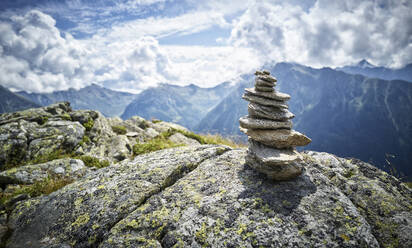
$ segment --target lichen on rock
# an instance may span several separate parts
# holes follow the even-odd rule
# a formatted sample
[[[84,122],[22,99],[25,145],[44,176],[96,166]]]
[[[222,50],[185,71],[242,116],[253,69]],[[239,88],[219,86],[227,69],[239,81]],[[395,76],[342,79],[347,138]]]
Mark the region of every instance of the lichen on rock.
[[[70,111],[68,104],[58,105],[0,116],[0,141],[6,154],[0,154],[3,167],[10,158],[14,158],[18,165],[0,172],[0,178],[3,188],[0,193],[8,194],[36,184],[40,179],[57,175],[72,177],[74,181],[68,184],[61,184],[57,191],[34,195],[20,194],[9,200],[6,207],[0,205],[0,236],[4,247],[228,247],[412,247],[411,229],[412,217],[412,191],[397,179],[370,165],[355,159],[343,159],[330,154],[307,151],[299,154],[294,149],[285,149],[280,153],[262,144],[252,142],[248,150],[244,148],[234,149],[221,145],[187,145],[133,156],[131,147],[135,144],[151,141],[155,137],[169,138],[178,133],[188,138],[198,137],[184,129],[177,132],[178,126],[164,122],[150,122],[138,117],[125,121],[116,118],[108,119],[94,111]],[[24,165],[29,160],[31,137],[50,137],[43,134],[46,127],[54,127],[56,133],[69,130],[71,125],[75,130],[84,130],[84,135],[75,140],[80,142],[70,151],[80,158],[88,158],[92,163],[101,159],[110,160],[109,166],[100,169],[85,166],[82,161],[67,157],[46,162]],[[290,165],[297,162],[302,170],[287,181],[275,181],[258,172],[255,166],[247,162],[253,154],[252,159],[262,165]],[[126,127],[127,134],[116,134],[112,129],[113,124]],[[261,94],[287,98],[287,96],[274,92]],[[63,135],[61,145],[74,142]],[[83,123],[90,123],[92,118],[94,124],[87,131]],[[12,147],[19,147],[19,153],[11,154]],[[263,122],[267,125],[278,125],[271,122]],[[32,113],[32,117],[27,117],[25,113]]]

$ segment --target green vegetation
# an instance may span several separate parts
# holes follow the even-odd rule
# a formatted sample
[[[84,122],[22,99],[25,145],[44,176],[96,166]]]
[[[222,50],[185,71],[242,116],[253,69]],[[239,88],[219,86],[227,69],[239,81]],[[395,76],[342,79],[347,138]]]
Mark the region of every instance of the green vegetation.
[[[201,144],[220,144],[229,146],[234,148],[243,147],[246,145],[242,144],[238,144],[228,139],[226,139],[219,135],[199,135],[188,131],[176,129],[170,129],[167,131],[162,133],[158,136],[153,139],[148,141],[144,143],[135,144],[133,147],[133,153],[135,156],[138,155],[155,151],[179,146],[183,146],[173,142],[169,140],[169,137],[176,133],[180,133],[189,138],[197,140]]]
[[[236,143],[233,141],[229,139],[225,138],[220,135],[215,134],[215,135],[210,134],[202,135],[195,134],[195,133],[183,130],[176,129],[172,129],[167,132],[166,132],[167,137],[169,137],[174,134],[178,132],[189,138],[197,140],[200,144],[216,144],[225,145],[229,146],[233,148],[246,147],[246,145],[244,144]]]
[[[34,158],[33,159],[21,164],[21,165],[38,164],[45,163],[54,160],[58,159],[71,157],[71,155],[60,149],[58,149],[49,153],[40,155]]]
[[[150,127],[150,125],[148,121],[145,120],[143,121],[138,125],[140,128],[145,129],[149,127]]]
[[[161,133],[160,135],[155,138],[144,143],[135,144],[132,149],[135,156],[138,155],[151,152],[168,148],[177,147],[182,145],[180,145],[175,143],[167,139],[171,136],[166,137],[165,133]]]
[[[247,147],[247,145],[242,143],[237,143],[230,139],[222,137],[221,135],[215,134],[214,135],[210,134],[205,134],[207,135],[202,135],[203,138],[207,145],[208,144],[219,144],[228,146],[234,148],[238,148]]]
[[[46,124],[45,123],[48,121],[48,117],[46,116],[39,116],[35,121],[40,125]]]
[[[87,167],[91,167],[102,168],[106,167],[110,165],[109,161],[105,160],[100,160],[97,158],[89,156],[83,155],[85,156],[79,156],[74,158],[76,158],[82,160]]]
[[[155,124],[158,123],[162,122],[162,120],[154,119],[152,119],[151,122]]]
[[[24,149],[14,148],[13,150],[12,148],[10,155],[9,153],[9,158],[10,158],[6,163],[3,170],[11,169],[20,165],[22,160],[24,160],[25,156],[26,156],[26,152]]]
[[[105,160],[100,160],[97,158],[89,156],[83,155],[84,156],[79,156],[72,153],[67,153],[64,151],[60,149],[59,149],[50,153],[41,155],[33,159],[28,161],[11,164],[7,164],[6,169],[10,169],[14,167],[25,166],[23,165],[40,164],[45,163],[50,161],[58,159],[67,158],[79,159],[83,161],[86,166],[91,167],[102,168],[106,167],[110,165],[109,161]]]
[[[71,116],[67,113],[65,113],[61,115],[61,118],[64,120],[68,121],[72,121],[72,120]]]
[[[68,154],[64,151],[60,149],[53,151],[49,153],[40,155],[30,160],[26,161],[24,161],[24,156],[18,155],[12,155],[13,159],[7,162],[4,168],[7,170],[16,167],[25,166],[23,165],[39,164],[48,162],[57,159],[65,158],[73,156],[72,154]]]
[[[203,136],[196,134],[192,132],[177,129],[173,129],[172,132],[173,134],[177,132],[178,132],[189,138],[196,140],[201,144],[211,144],[207,142]]]
[[[405,183],[408,187],[412,189],[412,182],[405,182]]]
[[[42,195],[47,195],[63,187],[68,184],[72,183],[72,179],[62,177],[58,177],[54,178],[49,177],[41,181],[35,182],[34,184],[28,185],[20,185],[22,186],[14,191],[15,192],[9,193],[3,193],[5,192],[0,193],[0,201],[2,205],[14,197],[21,194],[26,194],[30,196],[31,197],[36,197]]]
[[[116,125],[111,127],[112,129],[116,134],[123,135],[127,133],[126,127],[120,125]]]
[[[92,118],[88,118],[90,119],[86,122],[82,124],[86,129],[86,131],[89,131],[93,128],[94,124],[94,120]]]
[[[355,174],[354,170],[350,169],[347,169],[343,174],[344,177],[349,178],[355,175]]]
[[[90,138],[86,135],[84,135],[82,139],[83,140],[78,143],[80,144],[78,145],[83,146],[83,144],[90,144],[91,142]]]

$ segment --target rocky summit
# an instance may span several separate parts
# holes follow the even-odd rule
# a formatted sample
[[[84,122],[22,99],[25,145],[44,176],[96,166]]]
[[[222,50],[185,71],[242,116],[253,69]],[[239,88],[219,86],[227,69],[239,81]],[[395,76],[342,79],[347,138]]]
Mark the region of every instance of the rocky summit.
[[[332,154],[307,151],[299,154],[293,148],[275,149],[251,139],[248,150],[216,144],[206,144],[204,139],[175,124],[136,117],[123,121],[116,118],[106,118],[96,111],[72,111],[68,103],[60,103],[47,107],[0,115],[2,157],[0,179],[2,200],[0,206],[0,247],[16,248],[21,247],[197,247],[412,247],[412,191],[397,179],[371,165],[355,159],[339,158]],[[275,181],[260,172],[279,175],[294,174],[294,178],[284,181]],[[245,119],[242,125],[255,125],[259,123]],[[178,146],[168,149],[164,148],[177,142]],[[264,121],[266,126],[274,123]]]
[[[240,130],[248,136],[249,147],[246,159],[247,164],[258,171],[267,175],[270,179],[279,180],[286,180],[294,178],[301,174],[303,167],[301,163],[302,159],[300,154],[295,151],[295,146],[304,146],[312,142],[308,137],[292,129],[292,124],[291,120],[294,116],[288,109],[286,101],[290,99],[289,95],[274,90],[277,80],[271,76],[269,71],[256,71],[255,85],[255,89],[245,89],[245,94],[241,97],[250,102],[248,108],[249,115],[239,119],[240,126]],[[271,88],[271,91],[263,88]]]

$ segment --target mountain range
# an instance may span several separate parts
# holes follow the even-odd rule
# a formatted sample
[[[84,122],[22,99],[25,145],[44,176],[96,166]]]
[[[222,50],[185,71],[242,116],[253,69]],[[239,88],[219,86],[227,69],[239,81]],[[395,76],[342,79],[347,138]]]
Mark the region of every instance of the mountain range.
[[[384,67],[379,67],[372,64],[364,59],[354,65],[341,67],[335,69],[341,71],[351,74],[358,74],[373,78],[378,78],[388,80],[403,80],[407,81],[412,82],[412,63],[398,69],[392,69]]]
[[[147,119],[156,118],[165,121],[178,123],[191,129],[195,127],[201,119],[235,88],[228,83],[222,83],[215,87],[211,88],[202,88],[192,84],[187,86],[178,86],[167,84],[162,84],[157,87],[148,89],[140,93],[126,108],[123,114],[121,115],[122,119],[127,119],[135,115],[137,115]]]
[[[0,113],[13,112],[30,108],[40,107],[40,105],[33,102],[23,97],[12,92],[8,89],[0,85]]]
[[[345,157],[354,157],[373,163],[382,168],[391,164],[411,179],[412,169],[409,165],[412,158],[412,99],[412,83],[400,80],[386,80],[385,78],[408,78],[412,71],[409,65],[401,69],[395,70],[373,66],[365,60],[356,65],[334,69],[328,68],[316,69],[292,63],[281,63],[265,66],[278,80],[277,89],[292,96],[289,105],[290,109],[296,116],[293,120],[294,128],[308,135],[313,141],[306,149],[329,152]],[[238,131],[238,119],[247,113],[247,102],[241,98],[244,88],[253,86],[253,74],[245,74],[236,84],[223,83],[213,88],[201,88],[195,85],[179,86],[164,84],[146,90],[137,95],[110,90],[94,85],[78,90],[71,89],[47,94],[38,94],[22,92],[17,93],[38,105],[47,105],[56,101],[70,101],[74,109],[95,109],[107,116],[120,116],[125,120],[136,114],[147,119],[154,118],[170,122],[175,122],[200,133],[217,133],[246,141],[246,136]],[[374,72],[368,76],[361,75]],[[383,79],[381,73],[387,75]]]
[[[274,66],[267,68],[278,80],[277,90],[290,94],[289,109],[297,116],[293,119],[294,129],[304,133],[312,139],[312,143],[304,148],[319,151],[324,151],[334,153],[340,156],[357,158],[373,163],[382,168],[388,166],[388,162],[395,166],[399,171],[408,176],[412,175],[412,169],[409,164],[412,159],[412,90],[412,83],[399,80],[390,81],[374,78],[370,78],[360,75],[354,75],[334,70],[330,68],[316,69],[295,64],[285,63],[279,63]],[[194,129],[199,132],[214,132],[226,135],[242,135],[237,127],[239,117],[247,114],[247,102],[240,98],[245,89],[253,86],[252,79],[248,82],[241,84],[205,117]]]
[[[109,117],[116,116],[120,116],[123,112],[125,108],[136,96],[135,94],[120,92],[108,89],[95,84],[94,84],[78,90],[72,88],[64,91],[57,91],[50,93],[28,93],[24,91],[16,92],[21,96],[26,98],[42,106],[46,106],[56,102],[69,101],[74,109],[91,109],[100,111],[104,115]]]

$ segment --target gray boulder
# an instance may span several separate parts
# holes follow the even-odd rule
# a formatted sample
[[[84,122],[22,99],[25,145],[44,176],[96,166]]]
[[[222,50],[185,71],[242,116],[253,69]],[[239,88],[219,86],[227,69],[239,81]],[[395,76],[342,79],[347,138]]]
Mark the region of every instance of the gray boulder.
[[[245,164],[246,149],[232,150],[224,146],[203,145],[175,148],[138,156],[132,161],[127,161],[93,172],[52,194],[20,202],[8,217],[7,225],[11,236],[4,242],[9,247],[302,247],[411,247],[412,192],[397,179],[370,165],[357,160],[342,159],[330,154],[311,152],[303,154],[303,173],[295,179],[284,182],[273,181]]]
[[[216,146],[201,146],[159,151],[159,152],[136,157],[133,161],[111,167],[107,167],[89,174],[85,177],[47,196],[28,200],[18,205],[9,216],[9,227],[14,231],[8,242],[8,247],[40,247],[55,246],[95,247],[107,237],[109,231],[115,224],[137,208],[150,197],[161,191],[165,188],[173,184],[187,173],[193,170],[202,162],[225,152],[229,148]]]
[[[4,171],[0,172],[0,185],[15,184],[31,184],[36,182],[41,181],[49,177],[62,177],[74,180],[83,176],[91,170],[85,166],[82,160],[66,158],[64,159],[56,159],[46,163],[30,165],[22,166],[14,168]]]
[[[169,140],[177,144],[189,145],[200,145],[200,143],[196,140],[189,138],[180,133],[175,133],[169,137]]]
[[[132,149],[133,145],[145,142],[157,137],[161,133],[176,129],[187,131],[187,129],[179,125],[166,122],[153,123],[137,116],[124,121],[119,118],[107,118],[97,111],[87,110],[72,111],[68,102],[61,102],[46,107],[30,109],[13,113],[0,114],[0,171],[24,164],[39,157],[47,157],[51,154],[66,154],[85,155],[115,163],[133,156]],[[116,126],[126,129],[126,134],[116,133],[112,130]]]
[[[56,151],[69,152],[73,150],[82,140],[85,133],[85,129],[80,123],[67,120],[71,118],[67,111],[71,111],[69,103],[61,103],[51,105],[47,107],[26,110],[18,112],[5,114],[0,115],[0,170],[5,167],[9,167],[17,165],[40,156],[49,154]]]

